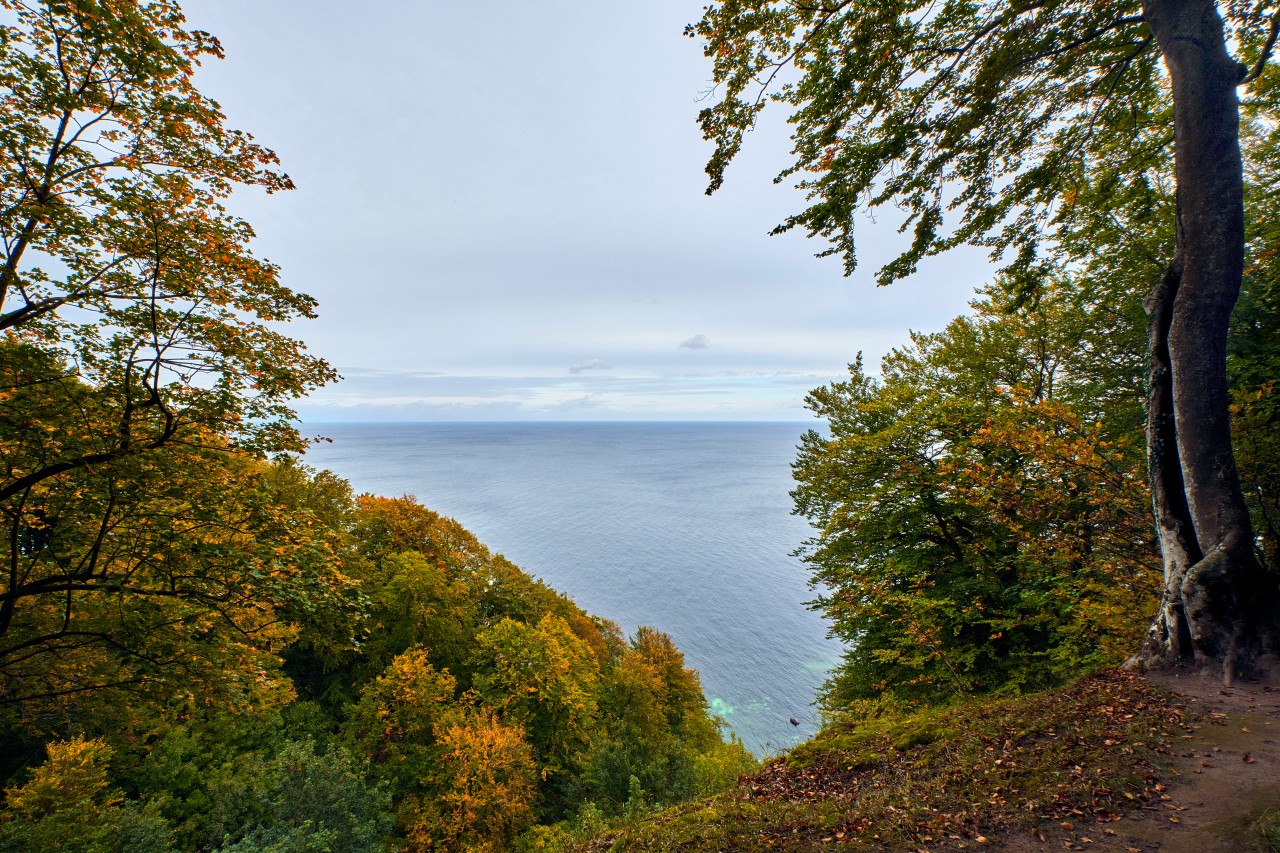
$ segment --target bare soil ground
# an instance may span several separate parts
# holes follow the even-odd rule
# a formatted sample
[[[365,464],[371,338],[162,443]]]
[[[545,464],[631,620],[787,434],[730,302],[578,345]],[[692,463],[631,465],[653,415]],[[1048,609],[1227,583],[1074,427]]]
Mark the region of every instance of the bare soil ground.
[[[1154,673],[1147,678],[1184,697],[1191,729],[1173,747],[1173,764],[1163,776],[1161,799],[1102,823],[1058,823],[1037,827],[1030,835],[1007,838],[993,848],[1010,853],[1066,849],[1154,853],[1243,853],[1250,850],[1250,825],[1263,810],[1280,808],[1280,688],[1250,683],[1224,688],[1220,681],[1197,675]]]

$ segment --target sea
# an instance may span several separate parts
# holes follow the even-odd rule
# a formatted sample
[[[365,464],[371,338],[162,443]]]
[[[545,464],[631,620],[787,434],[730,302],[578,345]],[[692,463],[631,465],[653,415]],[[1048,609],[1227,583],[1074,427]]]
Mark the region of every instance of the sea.
[[[806,521],[791,514],[791,464],[806,423],[649,423],[489,423],[307,423],[303,432],[330,438],[312,448],[304,461],[348,479],[357,491],[389,496],[412,495],[428,507],[461,523],[486,545],[570,597],[589,612],[611,619],[629,633],[644,624],[669,634],[698,673],[713,712],[758,756],[776,754],[811,736],[820,724],[815,695],[841,654],[822,617],[805,605],[813,596],[804,565],[792,553],[812,533]]]

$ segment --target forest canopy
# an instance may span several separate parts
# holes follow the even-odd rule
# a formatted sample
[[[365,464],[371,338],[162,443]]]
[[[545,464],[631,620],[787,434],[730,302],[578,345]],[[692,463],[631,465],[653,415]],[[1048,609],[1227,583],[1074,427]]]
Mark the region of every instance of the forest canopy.
[[[239,605],[266,626],[254,645],[218,634],[213,618],[188,618],[191,602],[176,605],[158,638],[171,657],[146,670],[114,646],[69,647],[58,656],[57,670],[36,683],[84,672],[143,673],[131,683],[105,682],[93,690],[22,694],[32,677],[6,672],[2,686],[6,810],[0,814],[0,851],[43,849],[77,825],[75,850],[131,849],[148,850],[322,850],[533,849],[595,829],[603,820],[721,790],[756,765],[740,741],[724,741],[693,673],[666,634],[642,627],[632,639],[488,550],[463,528],[408,498],[354,497],[344,481],[287,462],[261,463],[247,478],[290,526],[264,533],[269,550],[277,550],[270,585],[239,590]],[[312,588],[326,579],[295,550],[319,538],[328,561],[342,567],[347,608],[321,613],[269,597],[273,587],[323,602]],[[76,601],[85,621],[115,618],[111,601],[85,594]]]
[[[315,301],[282,285],[278,268],[252,251],[253,229],[228,206],[236,189],[289,190],[292,185],[273,152],[227,124],[220,107],[193,86],[196,66],[222,57],[217,38],[188,27],[173,2],[0,0],[0,528],[0,723],[1,851],[165,851],[540,849],[624,812],[636,813],[724,788],[756,761],[709,713],[698,679],[666,634],[643,628],[630,638],[488,550],[463,528],[408,498],[356,497],[345,481],[295,461],[304,448],[291,402],[337,375],[287,332],[287,322],[313,317]]]

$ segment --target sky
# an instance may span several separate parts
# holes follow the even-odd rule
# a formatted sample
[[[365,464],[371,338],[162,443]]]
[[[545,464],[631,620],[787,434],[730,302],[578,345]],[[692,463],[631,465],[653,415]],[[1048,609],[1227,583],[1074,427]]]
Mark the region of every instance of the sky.
[[[983,254],[964,250],[924,264],[914,277],[887,288],[875,288],[872,274],[905,243],[890,221],[859,220],[859,270],[846,279],[839,258],[814,258],[826,246],[796,233],[771,238],[768,231],[805,202],[800,191],[772,180],[788,163],[788,126],[780,109],[761,123],[715,195],[707,197],[704,166],[711,150],[695,123],[710,85],[710,63],[682,27],[701,16],[702,0],[488,2],[372,0],[356,5],[325,0],[186,0],[188,24],[220,37],[227,59],[201,68],[197,85],[222,104],[230,123],[276,151],[298,189],[270,196],[241,192],[232,207],[258,231],[255,252],[281,266],[284,283],[319,299],[319,317],[288,328],[345,377],[297,403],[303,421],[646,420],[806,420],[803,398],[810,389],[839,379],[860,350],[871,367],[913,329],[932,332],[963,311],[991,270]]]

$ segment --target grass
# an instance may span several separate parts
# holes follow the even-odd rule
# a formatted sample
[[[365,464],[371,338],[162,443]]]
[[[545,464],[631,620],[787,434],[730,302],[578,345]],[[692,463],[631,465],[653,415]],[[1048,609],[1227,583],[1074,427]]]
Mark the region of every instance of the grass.
[[[1280,853],[1280,809],[1272,809],[1263,813],[1252,826],[1255,849],[1261,853]]]
[[[1166,799],[1156,773],[1169,760],[1171,740],[1184,731],[1183,710],[1159,689],[1124,673],[1104,673],[1063,688],[1016,699],[982,700],[895,717],[838,722],[724,794],[612,828],[572,848],[581,851],[814,851],[837,843],[847,849],[898,851],[980,850],[1004,834],[1033,832],[1048,821],[1079,832],[1103,834],[1122,811]]]

